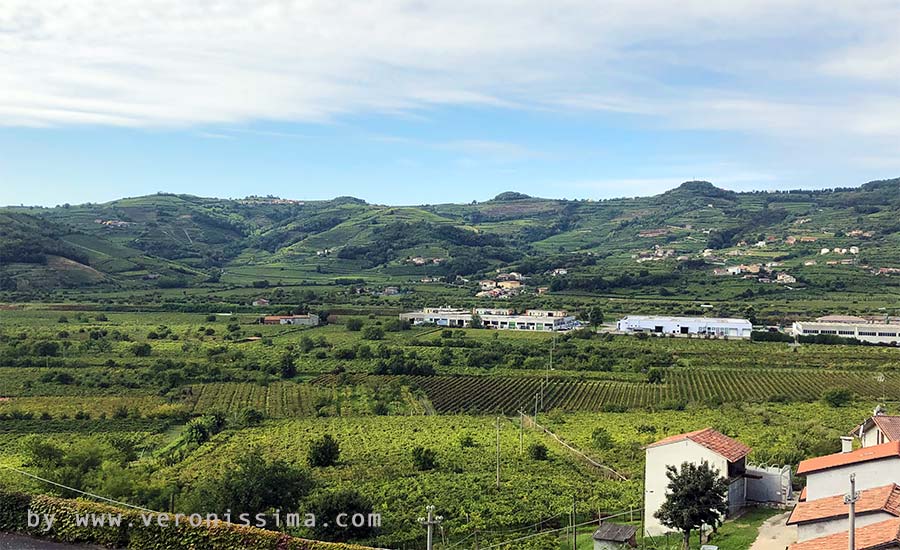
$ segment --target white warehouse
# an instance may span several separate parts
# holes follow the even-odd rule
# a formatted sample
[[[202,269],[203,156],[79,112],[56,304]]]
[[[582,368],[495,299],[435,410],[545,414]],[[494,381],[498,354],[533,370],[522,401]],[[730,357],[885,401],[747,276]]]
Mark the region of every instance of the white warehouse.
[[[818,321],[806,322],[795,322],[792,326],[792,331],[795,336],[808,335],[833,335],[848,338],[854,338],[866,342],[882,344],[900,344],[900,325],[896,324],[870,323],[865,322],[854,323],[850,322],[822,322]]]
[[[726,318],[684,317],[629,315],[617,322],[617,331],[625,333],[648,333],[664,335],[691,335],[713,337],[750,338],[752,330],[752,325],[749,320]]]
[[[566,311],[550,310],[527,310],[521,314],[516,314],[512,309],[479,309],[471,310],[447,308],[425,308],[421,311],[401,313],[399,317],[415,325],[430,324],[441,326],[462,328],[471,326],[474,315],[478,315],[484,328],[508,330],[551,331],[564,331],[576,328],[580,325],[575,317],[568,315]]]

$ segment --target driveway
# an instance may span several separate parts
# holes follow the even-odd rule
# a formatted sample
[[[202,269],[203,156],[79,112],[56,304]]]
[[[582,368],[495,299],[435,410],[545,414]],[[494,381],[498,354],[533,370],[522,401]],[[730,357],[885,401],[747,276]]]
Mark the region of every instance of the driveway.
[[[785,550],[786,546],[795,542],[797,537],[797,527],[784,525],[791,513],[787,512],[772,517],[767,520],[760,526],[757,538],[750,547],[750,550]]]
[[[15,534],[4,533],[0,533],[0,550],[95,550],[101,548],[97,546],[71,545],[53,542],[24,536]]]

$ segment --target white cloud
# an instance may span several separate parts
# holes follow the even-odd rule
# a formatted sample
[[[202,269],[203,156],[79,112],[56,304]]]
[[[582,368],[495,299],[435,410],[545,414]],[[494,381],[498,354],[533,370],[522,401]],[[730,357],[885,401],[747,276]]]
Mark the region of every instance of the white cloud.
[[[436,105],[476,104],[512,109],[558,109],[607,112],[638,117],[646,123],[668,126],[824,138],[854,135],[898,138],[900,43],[894,36],[900,22],[900,9],[894,1],[733,0],[728,2],[648,0],[568,1],[387,0],[366,2],[326,2],[282,0],[80,0],[5,0],[0,11],[0,126],[47,126],[77,124],[166,127],[245,124],[264,120],[325,122],[347,115],[372,112],[414,114]],[[472,142],[458,146],[486,150]]]

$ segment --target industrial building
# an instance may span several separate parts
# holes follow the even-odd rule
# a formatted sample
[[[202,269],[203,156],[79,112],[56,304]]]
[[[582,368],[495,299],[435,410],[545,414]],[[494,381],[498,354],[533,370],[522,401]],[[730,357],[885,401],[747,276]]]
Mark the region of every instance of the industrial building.
[[[792,332],[794,336],[823,335],[833,335],[848,338],[853,338],[866,342],[881,344],[900,344],[900,325],[870,322],[863,321],[861,322],[837,322],[805,321],[792,323]]]
[[[299,325],[304,326],[317,326],[320,320],[317,314],[306,314],[302,315],[274,316],[266,316],[261,319],[261,324]]]
[[[400,319],[408,321],[414,325],[430,324],[441,326],[462,328],[472,326],[472,322],[475,315],[479,317],[483,328],[505,330],[558,331],[563,331],[576,328],[580,325],[574,316],[568,315],[566,311],[556,310],[527,310],[521,314],[516,314],[514,310],[508,309],[493,309],[481,308],[473,310],[446,308],[425,308],[420,311],[400,314]]]
[[[675,335],[736,338],[750,338],[752,330],[752,324],[746,319],[692,317],[681,317],[659,316],[629,315],[617,322],[617,331],[625,333],[646,333],[664,335]]]

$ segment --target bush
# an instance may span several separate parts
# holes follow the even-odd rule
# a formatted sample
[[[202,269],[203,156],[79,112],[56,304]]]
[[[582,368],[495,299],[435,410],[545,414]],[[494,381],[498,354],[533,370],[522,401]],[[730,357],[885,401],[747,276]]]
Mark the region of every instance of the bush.
[[[537,460],[542,461],[547,460],[548,456],[548,448],[544,444],[540,443],[532,443],[528,448],[528,453],[529,457],[533,460]]]
[[[137,343],[132,346],[131,350],[133,354],[138,357],[143,357],[150,356],[152,352],[152,346],[148,343]]]
[[[347,330],[355,332],[360,331],[365,323],[361,319],[355,318],[351,318],[346,322],[346,326]]]
[[[380,327],[376,326],[368,326],[363,330],[362,337],[367,340],[382,340],[385,334],[384,330]]]
[[[592,444],[596,449],[603,450],[613,447],[614,443],[610,434],[604,427],[598,427],[593,430],[592,435]]]
[[[326,434],[321,438],[313,442],[308,451],[307,459],[310,466],[315,467],[323,467],[332,466],[337,463],[340,453],[340,447],[337,441],[329,434]]]
[[[461,448],[470,448],[475,446],[474,439],[469,435],[465,435],[460,438],[459,444]]]
[[[853,400],[853,395],[850,390],[839,388],[832,388],[824,392],[822,396],[822,401],[831,407],[837,408],[848,404]]]
[[[434,450],[419,446],[412,449],[412,455],[414,467],[420,471],[434,470],[437,466],[436,453]]]

